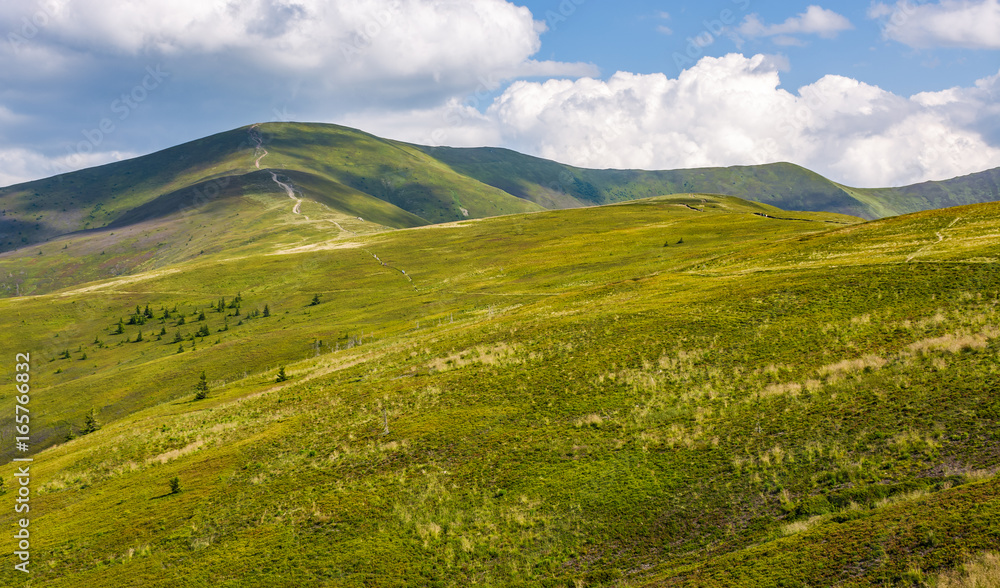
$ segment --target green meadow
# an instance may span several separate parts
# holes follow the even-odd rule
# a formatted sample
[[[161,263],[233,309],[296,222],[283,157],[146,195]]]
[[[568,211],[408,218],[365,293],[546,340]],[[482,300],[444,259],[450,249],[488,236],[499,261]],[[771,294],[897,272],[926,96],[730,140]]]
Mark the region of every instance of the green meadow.
[[[230,165],[246,167],[221,196],[190,210],[138,215],[127,223],[53,237],[0,255],[0,270],[22,295],[0,299],[11,385],[0,399],[1,418],[14,420],[14,353],[31,353],[31,575],[13,572],[13,548],[0,553],[6,585],[15,586],[966,586],[997,575],[1000,540],[998,305],[1000,204],[978,204],[869,221],[830,212],[793,212],[728,196],[690,193],[551,212],[482,187],[453,201],[481,218],[421,226],[465,216],[455,210],[429,215],[447,190],[407,191],[404,177],[384,199],[348,199],[364,185],[317,160],[298,168],[276,132],[261,167],[279,169],[305,193],[300,209],[244,156]],[[15,531],[13,463],[1,466],[0,521],[9,539]],[[13,427],[4,425],[0,454],[15,458]],[[207,398],[194,399],[201,374],[206,374]],[[431,157],[414,148],[399,157]]]

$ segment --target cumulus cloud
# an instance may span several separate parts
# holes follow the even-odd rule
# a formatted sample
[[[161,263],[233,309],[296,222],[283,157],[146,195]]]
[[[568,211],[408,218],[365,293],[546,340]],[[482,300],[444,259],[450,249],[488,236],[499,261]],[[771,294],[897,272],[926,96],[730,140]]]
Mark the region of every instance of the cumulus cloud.
[[[357,0],[350,2],[331,2],[324,0],[150,0],[132,3],[109,3],[102,0],[14,0],[0,9],[0,24],[16,32],[26,15],[38,15],[40,35],[27,37],[24,43],[11,45],[15,50],[41,41],[58,44],[80,51],[108,55],[153,55],[200,59],[208,56],[252,64],[271,73],[321,74],[342,80],[369,80],[383,78],[465,82],[497,71],[507,76],[594,74],[593,66],[552,62],[540,64],[529,59],[540,47],[540,34],[547,30],[544,22],[534,20],[529,10],[503,0]]]
[[[979,49],[1000,49],[1000,0],[942,0],[937,3],[915,4],[907,0],[903,0],[891,5],[879,2],[873,4],[868,13],[869,18],[884,20],[883,36],[915,48],[948,47]]]
[[[829,75],[792,93],[781,88],[777,65],[766,57],[732,54],[718,58],[706,57],[674,79],[661,74],[643,75],[619,72],[606,81],[589,78],[540,82],[519,81],[513,84],[486,110],[508,147],[579,166],[662,169],[791,161],[815,170],[838,181],[862,187],[897,185],[961,175],[1000,165],[1000,137],[983,132],[983,119],[998,121],[998,108],[990,96],[1000,90],[1000,74],[981,81],[973,88],[958,88],[940,93],[925,93],[907,98],[846,77]]]
[[[787,45],[802,43],[791,35],[800,34],[814,34],[824,38],[832,39],[845,30],[849,30],[854,27],[847,18],[831,10],[825,9],[817,5],[810,5],[805,12],[787,19],[783,23],[768,25],[761,21],[757,14],[751,14],[747,16],[737,29],[738,34],[748,37],[774,37],[776,42]]]
[[[102,0],[4,0],[0,5],[0,144],[51,156],[74,150],[84,134],[109,118],[116,129],[97,146],[102,151],[149,151],[268,118],[273,111],[293,111],[300,120],[325,120],[338,113],[378,107],[394,112],[438,108],[456,96],[482,92],[491,95],[512,79],[593,76],[599,73],[595,65],[535,59],[548,25],[524,7],[507,0],[145,0],[141,2],[106,2]],[[155,90],[139,89],[143,99],[121,119],[120,97],[142,84],[149,66],[170,73]],[[34,163],[17,169],[40,170]]]

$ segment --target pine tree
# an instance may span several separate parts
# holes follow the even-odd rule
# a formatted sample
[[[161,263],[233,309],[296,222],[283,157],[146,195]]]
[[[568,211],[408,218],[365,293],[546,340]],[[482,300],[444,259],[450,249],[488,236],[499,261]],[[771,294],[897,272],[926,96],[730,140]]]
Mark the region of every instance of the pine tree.
[[[153,312],[147,304],[145,308],[143,313],[144,317],[151,319],[154,318]]]
[[[179,344],[178,348],[176,353],[183,353],[184,351],[183,344]]]
[[[117,328],[114,334],[123,334],[124,332],[124,321],[120,318],[119,322],[118,323]]]
[[[84,425],[81,429],[81,434],[85,435],[99,430],[101,426],[96,416],[96,411],[92,408],[85,418]]]
[[[185,324],[185,318],[182,316],[178,318],[177,326],[180,326]]]
[[[172,342],[173,343],[180,343],[183,339],[183,338],[178,330],[175,334],[175,336]]]
[[[320,304],[320,299],[318,294],[315,294],[310,303],[309,306],[315,306]]]
[[[196,390],[195,400],[201,400],[207,397],[208,391],[208,386],[205,372],[203,371],[201,374],[200,379],[198,383],[195,388]]]
[[[82,361],[87,359],[88,357],[86,353],[87,352],[83,352],[83,353],[80,359]]]
[[[197,319],[198,321],[202,321],[206,320],[206,316],[204,313],[204,311],[201,311],[198,316]]]
[[[283,382],[287,380],[288,378],[285,371],[285,367],[281,366],[279,369],[278,376],[277,374],[276,382]]]
[[[171,494],[178,494],[181,490],[179,477],[175,476],[169,481],[170,491]]]
[[[161,327],[161,332],[160,330],[159,336],[161,336],[166,335],[166,331],[165,327]]]
[[[143,341],[142,331],[140,330],[137,335],[135,341],[135,342],[139,342]]]
[[[267,306],[266,304],[263,312],[263,316],[265,317],[269,317],[270,316],[270,312],[268,304]]]

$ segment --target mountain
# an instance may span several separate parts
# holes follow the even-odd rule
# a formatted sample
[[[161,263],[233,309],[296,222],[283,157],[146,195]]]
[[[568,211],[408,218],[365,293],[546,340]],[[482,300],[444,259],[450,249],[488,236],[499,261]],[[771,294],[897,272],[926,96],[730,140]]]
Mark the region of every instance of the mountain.
[[[157,224],[159,229],[176,225],[182,215],[197,207],[243,207],[281,198],[289,181],[295,198],[304,198],[308,208],[317,204],[339,224],[359,217],[376,227],[395,228],[539,210],[598,205],[669,194],[692,193],[726,194],[787,209],[835,212],[870,219],[929,209],[997,200],[1000,168],[951,180],[897,188],[861,189],[840,185],[790,163],[664,171],[582,169],[497,148],[429,147],[382,139],[354,129],[327,124],[267,123],[225,132],[142,157],[0,189],[0,253],[78,232]]]
[[[804,168],[788,163],[663,171],[582,169],[497,148],[418,147],[425,152],[464,174],[514,195],[549,208],[597,205],[662,195],[694,192],[724,194],[764,203],[788,210],[808,210],[834,212],[871,219],[910,213],[929,209],[1000,200],[1000,168],[940,182],[929,182],[896,188],[874,189],[858,189],[838,184]]]

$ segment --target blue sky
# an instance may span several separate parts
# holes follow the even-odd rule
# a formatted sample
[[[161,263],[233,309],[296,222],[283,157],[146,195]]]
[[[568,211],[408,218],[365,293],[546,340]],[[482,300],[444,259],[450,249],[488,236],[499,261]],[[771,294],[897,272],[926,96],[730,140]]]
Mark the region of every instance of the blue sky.
[[[587,0],[566,18],[558,11],[558,3],[543,1],[522,2],[540,19],[545,20],[547,12],[554,26],[543,36],[543,47],[537,57],[553,60],[593,62],[605,73],[623,70],[638,73],[664,72],[674,78],[679,72],[673,58],[675,53],[685,54],[689,39],[708,33],[722,22],[723,11],[730,10],[732,22],[756,13],[764,23],[782,23],[788,18],[805,11],[815,2],[778,2],[711,0],[699,3],[656,2],[640,0],[621,0],[614,2]],[[965,85],[976,79],[996,74],[1000,64],[1000,56],[996,53],[938,48],[918,49],[882,37],[882,20],[867,17],[872,4],[867,2],[838,2],[819,5],[844,16],[853,27],[827,39],[811,35],[797,35],[803,46],[777,44],[770,38],[747,38],[740,46],[726,35],[719,35],[714,43],[703,49],[703,54],[718,57],[737,50],[746,53],[780,53],[788,57],[792,67],[782,74],[782,86],[792,90],[810,83],[827,74],[838,74],[855,78],[901,95]]]
[[[148,0],[139,3],[98,0],[6,0],[0,10],[0,186],[147,153],[254,122],[296,120],[348,124],[378,135],[426,144],[502,146],[580,166],[658,169],[792,161],[844,183],[860,186],[895,185],[949,177],[1000,166],[1000,8],[999,0],[959,0],[815,3],[722,0],[694,3],[629,0],[243,0]]]

